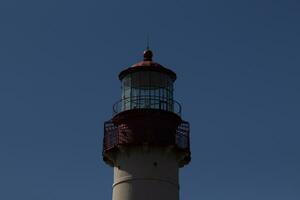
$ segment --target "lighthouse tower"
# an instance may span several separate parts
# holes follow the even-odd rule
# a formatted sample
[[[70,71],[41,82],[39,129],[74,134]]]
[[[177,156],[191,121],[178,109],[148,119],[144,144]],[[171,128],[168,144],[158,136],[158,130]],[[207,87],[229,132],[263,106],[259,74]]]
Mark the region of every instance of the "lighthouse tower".
[[[148,48],[144,52],[144,60],[120,72],[119,77],[122,87],[122,93],[121,100],[114,104],[113,109],[113,115],[112,119],[104,123],[103,153],[103,159],[109,166],[113,167],[114,175],[112,189],[112,200],[179,200],[179,169],[191,161],[189,141],[189,123],[185,121],[181,118],[181,107],[179,103],[173,99],[173,85],[176,79],[176,74],[172,71],[159,64],[152,61],[153,54]]]

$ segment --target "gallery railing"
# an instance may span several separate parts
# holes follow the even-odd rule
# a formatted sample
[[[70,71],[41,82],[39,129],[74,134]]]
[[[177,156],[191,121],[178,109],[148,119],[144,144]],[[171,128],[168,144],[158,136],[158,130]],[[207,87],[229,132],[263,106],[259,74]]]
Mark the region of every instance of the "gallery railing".
[[[107,121],[109,122],[105,122],[104,127],[103,150],[103,152],[105,152],[111,149],[112,149],[118,145],[122,145],[139,144],[147,143],[147,138],[140,137],[136,137],[126,125],[122,125],[118,126],[113,123],[112,121]],[[152,138],[151,142],[155,142],[156,140],[156,144],[164,146],[169,145],[173,145],[180,150],[189,151],[190,147],[189,134],[190,129],[189,127],[189,123],[185,121],[181,121],[183,122],[177,127],[176,131],[172,137],[174,137],[173,139],[165,141],[161,140],[161,135],[156,138]]]
[[[157,96],[134,96],[132,97],[124,98],[120,100],[113,105],[113,115],[115,115],[121,112],[129,110],[138,109],[155,109],[172,112],[180,116],[181,116],[181,105],[176,101],[172,99],[168,98],[164,98]]]

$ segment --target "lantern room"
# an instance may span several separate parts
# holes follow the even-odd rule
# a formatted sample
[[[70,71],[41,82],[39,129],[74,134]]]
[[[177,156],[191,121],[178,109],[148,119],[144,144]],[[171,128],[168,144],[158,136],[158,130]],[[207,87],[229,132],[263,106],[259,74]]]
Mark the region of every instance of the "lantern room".
[[[125,111],[135,109],[155,109],[178,113],[180,116],[181,109],[180,104],[176,102],[173,98],[173,85],[176,78],[176,74],[172,71],[164,67],[159,64],[152,61],[153,53],[148,49],[144,51],[144,60],[123,71],[119,74],[119,78],[121,82],[122,93],[121,96],[121,100],[117,102],[114,106],[114,114]]]

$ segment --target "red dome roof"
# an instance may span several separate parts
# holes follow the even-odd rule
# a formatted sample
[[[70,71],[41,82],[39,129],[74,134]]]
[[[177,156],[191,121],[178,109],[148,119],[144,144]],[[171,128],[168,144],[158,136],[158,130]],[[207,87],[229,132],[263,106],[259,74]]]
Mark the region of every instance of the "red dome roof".
[[[119,77],[120,80],[124,78],[127,75],[133,72],[140,71],[155,71],[159,72],[164,73],[170,76],[173,80],[174,82],[176,79],[176,73],[175,73],[171,70],[164,67],[158,63],[152,61],[153,54],[151,50],[147,49],[144,52],[144,57],[143,61],[139,62],[124,70],[120,72]]]

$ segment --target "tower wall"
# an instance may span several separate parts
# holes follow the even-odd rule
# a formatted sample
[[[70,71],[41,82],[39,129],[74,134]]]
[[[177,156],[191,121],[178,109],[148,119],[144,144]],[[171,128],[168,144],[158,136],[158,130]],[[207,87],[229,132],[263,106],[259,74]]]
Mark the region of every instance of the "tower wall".
[[[123,147],[117,152],[115,154],[113,190],[113,200],[179,200],[179,179],[178,181],[179,168],[177,156],[175,152],[172,148],[160,147],[156,147],[144,145],[145,146],[129,147]]]

